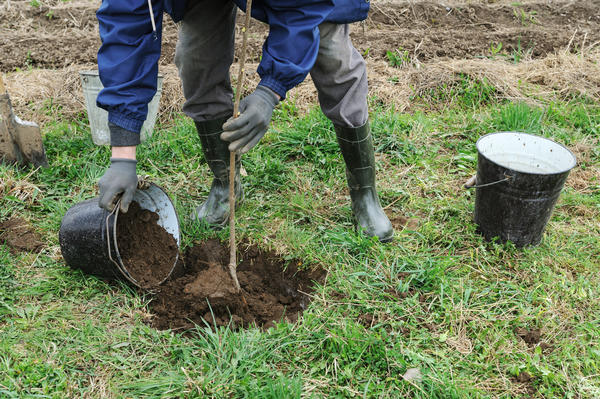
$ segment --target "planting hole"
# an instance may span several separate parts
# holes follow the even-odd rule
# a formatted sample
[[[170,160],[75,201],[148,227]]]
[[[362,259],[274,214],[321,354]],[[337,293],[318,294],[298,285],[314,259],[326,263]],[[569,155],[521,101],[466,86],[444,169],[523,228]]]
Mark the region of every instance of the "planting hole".
[[[237,272],[242,291],[236,294],[232,279],[227,270],[229,248],[216,240],[208,240],[189,248],[170,279],[160,287],[156,295],[149,305],[153,317],[150,324],[158,329],[188,330],[196,325],[224,326],[231,325],[235,329],[256,325],[263,328],[268,328],[280,321],[296,322],[299,316],[307,307],[314,282],[323,280],[325,273],[323,269],[299,270],[300,261],[287,261],[276,255],[262,251],[255,246],[241,245],[238,249],[239,262]]]

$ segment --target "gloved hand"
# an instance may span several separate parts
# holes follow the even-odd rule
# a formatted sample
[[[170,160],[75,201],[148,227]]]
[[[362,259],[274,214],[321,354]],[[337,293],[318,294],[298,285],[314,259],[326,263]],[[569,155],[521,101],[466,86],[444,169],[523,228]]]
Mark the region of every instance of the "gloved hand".
[[[277,95],[267,87],[262,86],[258,86],[254,92],[240,101],[240,116],[237,118],[232,118],[223,125],[224,132],[220,136],[222,140],[230,142],[229,151],[239,151],[241,153],[245,153],[252,149],[264,135],[268,129],[274,107],[279,103],[279,99]]]
[[[138,180],[136,172],[136,167],[137,161],[132,159],[118,158],[111,158],[111,165],[98,182],[99,192],[99,206],[109,211],[113,210],[119,194],[123,194],[121,198],[120,210],[124,213],[126,213],[136,191]]]

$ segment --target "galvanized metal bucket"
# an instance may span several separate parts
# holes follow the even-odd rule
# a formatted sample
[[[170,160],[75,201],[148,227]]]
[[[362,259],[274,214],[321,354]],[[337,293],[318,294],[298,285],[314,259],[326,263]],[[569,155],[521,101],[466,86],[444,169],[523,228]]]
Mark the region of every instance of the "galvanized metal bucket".
[[[564,146],[546,138],[535,135],[517,132],[500,132],[486,135],[477,140],[478,158],[478,166],[475,184],[469,188],[476,188],[475,219],[479,231],[488,241],[498,237],[501,242],[511,241],[518,247],[539,244],[548,221],[570,171],[576,164],[576,157]]]
[[[110,145],[110,135],[108,127],[108,112],[97,106],[96,101],[98,94],[104,88],[99,77],[98,71],[79,71],[91,130],[93,142],[97,145]],[[163,76],[159,74],[157,82],[157,92],[151,101],[148,105],[148,113],[147,118],[142,127],[141,132],[141,140],[142,142],[151,137],[157,117],[160,100],[162,94]]]

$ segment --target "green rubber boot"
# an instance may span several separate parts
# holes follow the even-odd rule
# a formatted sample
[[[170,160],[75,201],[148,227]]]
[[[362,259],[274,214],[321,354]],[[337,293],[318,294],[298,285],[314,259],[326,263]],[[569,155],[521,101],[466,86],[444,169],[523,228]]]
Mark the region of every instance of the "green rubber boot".
[[[390,242],[393,238],[393,227],[381,206],[375,187],[375,177],[376,171],[373,144],[368,123],[358,128],[347,128],[335,127],[337,138],[346,166],[346,172],[352,204],[352,209],[358,226],[370,237],[378,237],[381,242]]]
[[[202,146],[204,155],[210,169],[214,176],[208,196],[205,202],[198,207],[194,213],[194,217],[199,221],[214,227],[221,228],[225,225],[229,217],[229,172],[230,152],[228,148],[229,143],[221,140],[220,135],[223,131],[222,125],[230,118],[226,117],[214,120],[199,122],[195,122]],[[243,191],[240,178],[240,168],[241,162],[238,154],[236,161],[235,188],[236,206],[243,200]]]

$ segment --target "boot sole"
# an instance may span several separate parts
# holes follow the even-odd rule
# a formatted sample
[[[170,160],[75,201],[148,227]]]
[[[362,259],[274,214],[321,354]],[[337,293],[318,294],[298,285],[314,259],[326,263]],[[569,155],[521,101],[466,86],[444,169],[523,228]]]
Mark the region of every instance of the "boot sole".
[[[370,238],[374,237],[378,237],[374,235],[373,236],[366,234],[365,230],[359,225],[356,219],[354,219],[354,225],[355,231],[357,234],[361,234],[366,236]],[[388,243],[393,242],[394,236],[394,232],[393,229],[390,235],[383,238],[379,237],[378,238],[380,243]]]

